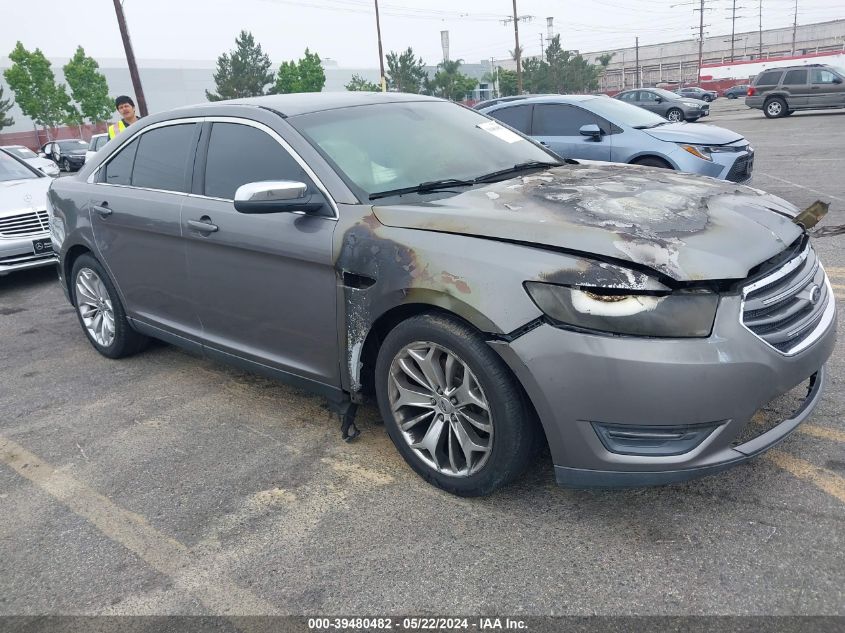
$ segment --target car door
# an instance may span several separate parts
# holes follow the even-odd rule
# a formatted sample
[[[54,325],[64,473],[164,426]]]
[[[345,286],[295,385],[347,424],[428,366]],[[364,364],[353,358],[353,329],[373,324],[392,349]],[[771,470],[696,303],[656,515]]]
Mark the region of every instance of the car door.
[[[599,117],[580,107],[568,104],[536,103],[534,107],[532,124],[531,128],[533,137],[562,157],[581,159],[609,161],[611,153],[611,140],[603,135],[597,138],[580,134],[580,127],[587,125],[600,125]]]
[[[180,211],[187,194],[200,126],[195,122],[170,123],[145,129],[110,158],[97,172],[90,199],[90,213],[95,241],[100,256],[120,290],[129,316],[171,333],[195,340],[199,339],[200,329],[187,280],[185,255],[186,245],[181,232]]]
[[[809,70],[809,91],[808,106],[813,107],[820,107],[845,106],[845,83],[831,71],[823,68],[814,68]]]
[[[808,106],[808,100],[810,92],[810,87],[808,81],[808,70],[803,69],[793,69],[786,72],[782,84],[782,88],[787,94],[788,108],[803,107]]]
[[[304,182],[312,192],[317,189],[313,180],[276,132],[261,124],[244,119],[216,119],[205,124],[207,144],[196,167],[193,192],[183,207],[182,220],[188,246],[188,269],[206,348],[212,356],[233,356],[325,384],[340,385],[337,334],[337,284],[332,248],[336,218],[288,212],[261,214],[240,214],[232,204],[237,187],[254,181],[283,180]]]
[[[636,103],[637,105],[662,116],[664,115],[667,109],[665,102],[656,94],[647,90],[638,90],[636,97]]]

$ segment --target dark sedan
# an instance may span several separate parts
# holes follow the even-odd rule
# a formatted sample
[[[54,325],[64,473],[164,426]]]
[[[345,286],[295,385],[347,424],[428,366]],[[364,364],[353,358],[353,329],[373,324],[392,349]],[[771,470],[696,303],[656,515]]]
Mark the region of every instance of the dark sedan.
[[[80,139],[65,139],[46,143],[40,150],[43,155],[56,163],[62,171],[70,172],[79,170],[85,163],[85,155],[88,148],[88,143]]]

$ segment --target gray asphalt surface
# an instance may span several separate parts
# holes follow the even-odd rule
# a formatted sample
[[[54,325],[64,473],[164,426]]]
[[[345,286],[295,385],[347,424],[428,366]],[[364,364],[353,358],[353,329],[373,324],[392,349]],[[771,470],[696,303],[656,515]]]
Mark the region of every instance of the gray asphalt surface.
[[[824,400],[807,425],[766,457],[711,478],[657,489],[588,492],[558,489],[547,457],[515,485],[486,499],[456,499],[425,484],[400,459],[371,408],[363,411],[362,436],[353,444],[340,442],[338,424],[317,397],[201,359],[161,343],[135,358],[114,362],[101,357],[89,346],[50,269],[0,277],[0,615],[71,614],[775,614],[845,614],[845,359],[841,342],[830,364],[830,380]],[[796,114],[788,119],[768,120],[735,101],[718,100],[708,122],[746,134],[757,150],[754,184],[803,207],[820,198],[832,203],[825,225],[845,224],[845,185],[840,154],[845,141],[845,112]],[[835,285],[841,316],[845,310],[845,236],[818,239],[817,247]]]

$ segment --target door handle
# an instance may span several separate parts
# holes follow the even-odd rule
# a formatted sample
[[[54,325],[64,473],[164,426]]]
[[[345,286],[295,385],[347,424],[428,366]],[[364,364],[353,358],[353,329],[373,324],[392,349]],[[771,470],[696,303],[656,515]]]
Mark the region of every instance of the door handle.
[[[210,222],[210,218],[205,217],[201,220],[188,220],[187,225],[192,229],[198,232],[205,233],[210,233],[218,231],[218,226]]]
[[[108,207],[108,203],[104,201],[101,205],[93,205],[93,210],[101,216],[106,217],[112,214],[113,210]]]

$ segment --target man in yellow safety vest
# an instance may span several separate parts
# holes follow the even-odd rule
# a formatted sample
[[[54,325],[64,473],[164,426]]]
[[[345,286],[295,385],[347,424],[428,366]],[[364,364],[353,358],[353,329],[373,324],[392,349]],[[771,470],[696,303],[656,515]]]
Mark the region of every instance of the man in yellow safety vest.
[[[124,129],[138,120],[135,110],[135,104],[129,96],[123,95],[115,98],[115,105],[118,112],[122,118],[115,124],[111,124],[108,129],[109,139],[113,139],[118,133],[123,131]]]

